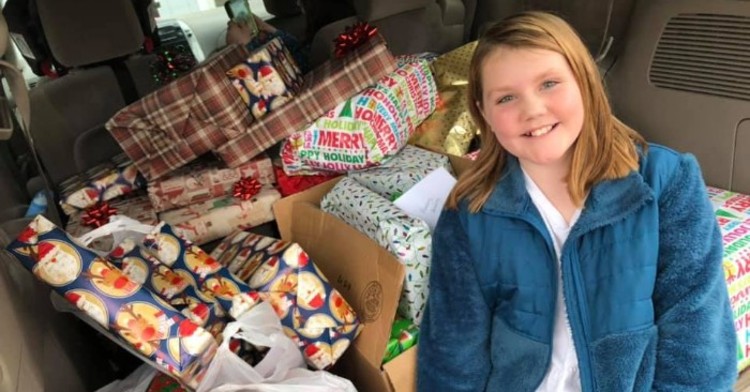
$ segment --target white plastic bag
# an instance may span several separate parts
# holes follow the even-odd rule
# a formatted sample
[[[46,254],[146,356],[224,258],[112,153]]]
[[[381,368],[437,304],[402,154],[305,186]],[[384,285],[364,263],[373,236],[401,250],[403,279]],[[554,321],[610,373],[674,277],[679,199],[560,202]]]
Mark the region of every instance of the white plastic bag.
[[[306,369],[302,355],[295,343],[283,333],[280,321],[273,309],[268,303],[262,302],[241,316],[238,320],[227,325],[223,334],[224,339],[196,392],[231,392],[235,391],[284,392],[308,391],[357,392],[350,381],[335,376],[323,371],[314,372]],[[232,338],[243,340],[257,346],[264,346],[270,348],[263,360],[254,367],[250,365],[229,350],[229,343]]]
[[[137,242],[141,240],[154,229],[154,226],[148,225],[123,215],[115,215],[111,217],[109,222],[75,239],[81,246],[88,247],[95,240],[109,235],[113,235],[113,245],[120,244],[125,238],[130,238]],[[108,254],[111,249],[104,251],[98,251],[93,249],[89,249],[102,256]]]

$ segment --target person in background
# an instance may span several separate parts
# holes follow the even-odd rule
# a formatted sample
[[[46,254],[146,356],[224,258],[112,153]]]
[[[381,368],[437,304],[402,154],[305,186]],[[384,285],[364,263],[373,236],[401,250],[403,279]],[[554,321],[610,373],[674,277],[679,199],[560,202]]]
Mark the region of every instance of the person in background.
[[[418,356],[418,391],[731,391],[737,375],[736,338],[722,266],[722,239],[696,158],[646,141],[613,115],[597,66],[573,28],[556,16],[535,11],[512,16],[489,29],[477,44],[469,77],[469,109],[476,124],[481,125],[481,150],[473,168],[461,176],[434,231],[430,295],[421,329]]]
[[[279,36],[294,58],[303,74],[309,72],[309,47],[301,43],[297,38],[290,34],[267,23],[253,14],[258,30],[258,34],[254,36],[250,26],[246,23],[230,20],[227,25],[226,43],[244,45],[251,51],[261,46],[267,42]]]

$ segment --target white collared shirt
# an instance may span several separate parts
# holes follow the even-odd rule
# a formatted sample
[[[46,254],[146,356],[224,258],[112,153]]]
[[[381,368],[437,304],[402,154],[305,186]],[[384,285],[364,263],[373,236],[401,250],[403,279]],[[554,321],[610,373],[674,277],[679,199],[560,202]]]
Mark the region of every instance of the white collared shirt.
[[[577,356],[568,319],[567,309],[563,296],[561,268],[561,249],[567,238],[571,229],[580,216],[581,209],[576,210],[569,223],[564,218],[528,175],[524,172],[526,188],[534,204],[540,213],[552,239],[558,263],[558,284],[557,301],[550,363],[546,374],[536,392],[580,392],[581,388]]]

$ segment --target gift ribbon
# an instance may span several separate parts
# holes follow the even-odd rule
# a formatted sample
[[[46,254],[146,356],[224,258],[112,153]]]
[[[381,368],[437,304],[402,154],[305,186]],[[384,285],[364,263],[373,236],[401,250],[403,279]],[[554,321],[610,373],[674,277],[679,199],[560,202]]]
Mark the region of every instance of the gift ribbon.
[[[283,197],[303,191],[319,184],[340,176],[338,173],[334,174],[306,175],[298,175],[288,176],[281,167],[274,166],[278,187]]]
[[[104,202],[93,206],[88,209],[83,213],[81,218],[83,225],[97,228],[109,222],[110,217],[117,214],[117,209],[111,206],[106,202]]]
[[[249,177],[244,177],[238,181],[234,184],[233,191],[233,197],[238,198],[242,200],[248,200],[260,192],[262,186],[256,179]]]
[[[344,32],[334,39],[335,49],[335,55],[338,59],[342,57],[364,43],[371,37],[377,34],[377,28],[365,22],[357,22],[356,24],[347,27]]]

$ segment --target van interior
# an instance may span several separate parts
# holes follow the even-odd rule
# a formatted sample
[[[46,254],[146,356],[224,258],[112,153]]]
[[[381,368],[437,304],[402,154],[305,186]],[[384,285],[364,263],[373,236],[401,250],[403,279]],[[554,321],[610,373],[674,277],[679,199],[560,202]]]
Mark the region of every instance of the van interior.
[[[545,10],[560,14],[576,28],[598,64],[616,115],[650,141],[696,155],[708,185],[750,195],[750,6],[750,2],[739,0],[500,0],[250,0],[249,5],[257,17],[309,45],[311,68],[334,56],[334,39],[346,28],[362,20],[377,28],[393,54],[445,53],[477,39],[495,21],[524,10]],[[40,192],[50,200],[68,177],[86,172],[123,151],[104,126],[116,112],[161,87],[153,69],[158,53],[181,53],[191,65],[198,66],[224,47],[228,19],[223,0],[4,0],[0,25],[0,72],[4,79],[0,111],[0,248],[7,246],[32,219],[24,215]],[[71,313],[50,288],[36,279],[5,251],[0,252],[0,392],[93,391],[126,376],[142,363],[131,353],[92,330],[91,326]],[[739,379],[737,391],[750,391],[750,374]],[[46,209],[48,218],[60,224],[63,219],[54,207]],[[272,222],[258,230],[279,235]],[[328,9],[315,16],[313,9],[329,3]]]

